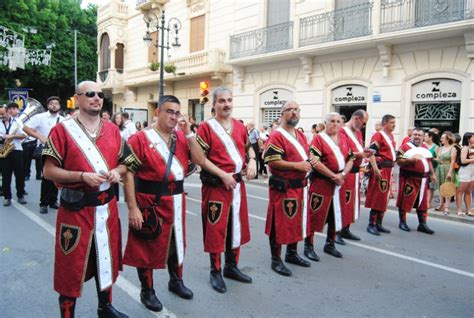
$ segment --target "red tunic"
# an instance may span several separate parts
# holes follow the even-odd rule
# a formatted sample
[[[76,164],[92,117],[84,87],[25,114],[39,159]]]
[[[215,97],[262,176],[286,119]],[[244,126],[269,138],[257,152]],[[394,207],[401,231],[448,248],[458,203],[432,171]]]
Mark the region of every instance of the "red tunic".
[[[353,161],[353,167],[352,172],[347,175],[343,185],[343,191],[345,194],[345,200],[342,206],[342,216],[343,228],[357,220],[360,214],[360,181],[358,169],[362,163],[362,158],[358,158]],[[348,134],[344,128],[340,130],[340,135],[343,135],[346,139],[349,147],[354,154],[362,151],[364,147],[363,137],[361,131],[357,131],[354,137],[355,137],[358,142],[358,146]]]
[[[171,239],[172,229],[175,229],[175,245],[178,249],[178,262],[184,260],[184,253],[186,244],[185,233],[185,217],[186,206],[184,193],[168,196],[161,196],[157,209],[162,229],[162,233],[156,238],[152,240],[144,240],[137,237],[133,231],[129,231],[124,257],[124,264],[136,267],[145,268],[165,268],[167,261]],[[136,177],[149,181],[162,182],[166,171],[166,161],[169,159],[162,156],[152,144],[151,140],[147,136],[143,130],[129,137],[128,143],[141,164],[136,173]],[[183,131],[176,131],[176,149],[173,161],[177,160],[182,169],[186,172],[190,155],[188,144]],[[155,201],[155,195],[136,192],[136,199],[139,207],[151,206]],[[171,168],[168,178],[169,183],[177,179]],[[164,140],[158,139],[164,144]],[[181,202],[174,202],[179,199]],[[175,203],[180,203],[177,207]]]
[[[229,217],[231,212],[239,217],[232,220],[232,248],[236,248],[250,241],[250,235],[247,203],[245,183],[242,180],[237,186],[235,190],[226,190],[223,186],[219,187],[214,187],[202,184],[202,215],[204,248],[205,252],[214,253],[219,253],[225,251],[225,246]],[[230,173],[238,173],[236,163],[230,154],[228,149],[221,138],[210,125],[210,121],[217,122],[215,119],[200,123],[197,134],[197,139],[206,154],[208,160],[224,171]],[[241,122],[232,118],[232,131],[229,135],[238,153],[236,154],[243,162],[242,169],[245,169],[246,148],[248,143],[248,139],[247,130]],[[237,206],[241,204],[238,213],[232,211],[232,206]]]
[[[308,200],[308,210],[310,215],[311,225],[311,232],[322,232],[328,215],[330,204],[333,204],[336,230],[339,230],[342,226],[341,219],[342,209],[346,201],[344,187],[341,186],[338,192],[339,197],[339,201],[334,199],[336,184],[328,178],[319,176],[311,177],[311,182]],[[341,172],[344,168],[347,161],[351,159],[351,152],[346,139],[345,135],[339,135],[339,142],[338,146],[343,157],[344,163],[341,170],[332,145],[328,143],[320,133],[313,138],[310,151],[313,155],[319,158],[320,162],[326,166],[330,170],[335,173]],[[337,221],[339,217],[339,223]]]
[[[377,180],[372,168],[371,170],[366,197],[365,207],[373,209],[378,211],[385,212],[387,209],[389,198],[392,173],[393,168],[389,167],[382,167],[380,170],[382,176],[381,180]],[[381,131],[374,133],[371,139],[371,148],[376,150],[376,160],[379,165],[381,162],[387,163],[391,162],[393,164],[396,158],[394,153],[392,153],[392,149],[396,149],[396,144],[392,134],[386,134],[390,140],[392,147],[390,145],[383,136]]]
[[[423,159],[417,161],[414,165],[400,166],[399,181],[399,188],[396,206],[400,208],[405,212],[409,212],[413,207],[418,211],[426,211],[428,207],[428,176],[424,177],[424,178],[420,176],[406,175],[412,173],[424,174],[428,175],[430,171],[430,163],[431,159]],[[404,153],[412,148],[417,147],[410,142],[408,142],[400,147],[397,154],[397,158],[403,158]],[[421,147],[428,149],[424,144]]]
[[[270,236],[273,219],[274,218],[276,242],[279,244],[290,244],[301,240],[309,235],[308,215],[305,206],[306,197],[304,194],[305,188],[289,189],[285,193],[269,188],[269,202],[266,221],[265,233]],[[283,160],[291,162],[300,162],[304,160],[296,148],[281,132],[277,130],[272,133],[267,141],[265,148],[264,157],[266,163],[278,160]],[[294,170],[278,170],[270,167],[271,175],[284,180],[295,179],[299,179],[303,180],[306,176],[306,172]],[[307,140],[304,134],[296,130],[297,141],[303,148],[307,157],[309,147]]]
[[[97,221],[99,207],[86,207],[79,211],[70,211],[61,205],[57,215],[55,249],[54,282],[54,288],[60,294],[72,297],[80,297],[83,282],[91,278],[86,276],[87,263],[92,244],[96,244],[97,254],[98,272],[111,277],[110,284],[102,287],[103,289],[111,286],[118,276],[118,271],[122,269],[121,228],[115,196],[109,203],[104,205],[107,212]],[[43,155],[51,157],[58,161],[62,169],[70,171],[94,172],[94,169],[78,145],[82,139],[73,139],[64,126],[69,122],[77,120],[71,118],[60,123],[51,130]],[[116,126],[111,123],[102,121],[101,126],[98,131],[98,137],[91,140],[102,156],[109,170],[115,168],[121,163],[129,161],[131,155],[128,148],[121,139],[119,131]],[[98,191],[98,188],[92,188],[84,183],[75,183],[61,184],[57,183],[58,188],[66,188],[79,189],[87,192]],[[100,267],[99,257],[104,253],[112,258],[105,263],[111,266],[107,268]],[[98,244],[97,237],[100,237],[105,234],[105,243]],[[104,228],[99,229],[99,224],[103,224]]]

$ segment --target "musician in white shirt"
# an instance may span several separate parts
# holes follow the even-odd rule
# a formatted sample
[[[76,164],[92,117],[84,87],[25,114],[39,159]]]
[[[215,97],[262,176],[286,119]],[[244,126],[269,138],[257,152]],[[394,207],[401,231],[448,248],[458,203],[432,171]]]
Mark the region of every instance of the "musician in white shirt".
[[[122,115],[122,119],[124,123],[124,132],[122,136],[125,141],[127,141],[129,137],[137,132],[137,130],[134,123],[129,119],[129,115],[127,112],[123,112]]]

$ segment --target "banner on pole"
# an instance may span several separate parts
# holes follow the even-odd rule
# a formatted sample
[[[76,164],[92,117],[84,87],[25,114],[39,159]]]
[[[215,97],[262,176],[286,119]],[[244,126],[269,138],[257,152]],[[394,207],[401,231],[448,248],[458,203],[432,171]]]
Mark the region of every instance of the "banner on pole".
[[[9,89],[8,93],[10,102],[14,102],[18,104],[20,112],[21,112],[26,108],[27,104],[27,100],[29,96],[28,91],[30,89],[24,88],[20,88],[18,89]]]

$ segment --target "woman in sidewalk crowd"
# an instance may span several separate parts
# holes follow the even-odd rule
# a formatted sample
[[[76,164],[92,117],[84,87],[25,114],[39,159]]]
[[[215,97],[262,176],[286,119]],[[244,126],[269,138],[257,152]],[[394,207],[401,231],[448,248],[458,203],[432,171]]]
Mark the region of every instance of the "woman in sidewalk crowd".
[[[471,206],[472,198],[472,192],[474,189],[474,133],[470,132],[466,132],[463,137],[462,142],[462,146],[459,163],[460,163],[460,168],[458,174],[459,182],[459,186],[457,189],[456,197],[457,215],[462,215],[464,217],[465,213],[461,211],[463,195],[464,195],[464,201],[466,208],[466,213],[470,216],[474,216],[474,211]]]
[[[446,182],[450,181],[456,183],[454,169],[454,164],[456,160],[456,150],[454,147],[455,138],[452,132],[446,131],[442,135],[440,140],[441,144],[437,152],[437,156],[439,163],[436,169],[436,174],[438,182],[436,190],[439,190],[441,185]],[[440,206],[435,211],[444,211],[445,216],[449,214],[449,206],[451,201],[451,197],[447,198],[441,197]]]
[[[437,153],[439,148],[438,144],[439,142],[439,135],[432,131],[427,131],[425,135],[424,141],[426,145],[431,153],[433,157],[432,161],[433,169],[437,170],[436,169],[438,165]],[[434,190],[438,187],[439,187],[439,181],[438,180],[434,182],[430,180],[429,182],[428,203],[428,208],[429,210],[432,206],[431,202],[434,194]]]
[[[125,128],[123,119],[121,113],[115,113],[112,117],[112,123],[118,126],[122,139],[124,139],[124,134]]]

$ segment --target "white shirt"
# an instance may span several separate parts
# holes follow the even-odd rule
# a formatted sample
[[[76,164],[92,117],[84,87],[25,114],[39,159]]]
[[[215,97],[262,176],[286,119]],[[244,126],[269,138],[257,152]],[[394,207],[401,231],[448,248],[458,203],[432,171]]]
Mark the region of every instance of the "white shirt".
[[[23,131],[23,124],[21,121],[16,119],[10,116],[10,120],[5,122],[6,121],[1,121],[0,124],[0,136],[3,140],[7,134],[7,130],[9,135],[16,134],[25,134]],[[12,142],[15,147],[14,150],[18,150],[22,151],[23,150],[22,143],[23,139],[13,139]]]
[[[66,119],[58,113],[53,114],[48,111],[43,113],[38,114],[30,118],[25,124],[26,127],[34,129],[41,134],[47,138],[51,130],[56,124]],[[38,143],[42,143],[41,142],[38,138]]]
[[[131,135],[135,134],[137,131],[135,125],[131,120],[127,120],[124,124],[124,129],[122,137],[125,141],[127,141]]]

